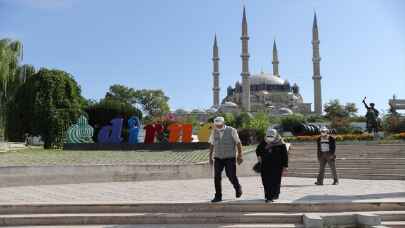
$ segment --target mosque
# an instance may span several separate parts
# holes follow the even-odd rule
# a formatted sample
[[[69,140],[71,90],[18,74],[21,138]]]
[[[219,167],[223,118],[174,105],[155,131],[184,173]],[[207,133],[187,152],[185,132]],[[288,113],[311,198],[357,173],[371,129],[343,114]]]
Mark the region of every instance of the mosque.
[[[250,112],[265,112],[274,115],[285,115],[293,113],[298,113],[307,114],[311,113],[322,114],[321,84],[319,42],[317,20],[316,13],[314,17],[312,32],[313,58],[313,68],[314,94],[314,112],[311,111],[311,103],[305,103],[301,95],[299,86],[296,84],[291,85],[289,81],[281,77],[279,73],[279,63],[277,46],[275,40],[273,44],[273,70],[272,74],[263,72],[251,75],[249,71],[249,56],[248,44],[249,40],[248,31],[248,27],[245,9],[243,7],[242,30],[241,40],[242,44],[242,51],[241,55],[242,63],[241,81],[236,81],[234,87],[228,86],[226,96],[220,104],[220,90],[219,81],[220,77],[219,66],[219,50],[217,42],[217,37],[214,38],[213,53],[213,107],[209,110],[216,110],[222,112],[239,112],[243,111]]]

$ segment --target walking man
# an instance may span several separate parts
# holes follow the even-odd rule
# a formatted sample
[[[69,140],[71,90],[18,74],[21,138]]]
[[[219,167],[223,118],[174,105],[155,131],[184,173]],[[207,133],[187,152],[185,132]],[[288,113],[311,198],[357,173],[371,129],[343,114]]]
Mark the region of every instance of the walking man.
[[[234,188],[236,193],[236,198],[241,197],[242,193],[242,189],[240,184],[236,175],[236,162],[239,166],[243,162],[242,153],[242,146],[236,129],[225,125],[223,117],[216,117],[214,120],[214,128],[211,133],[209,141],[210,145],[209,156],[209,164],[212,166],[214,163],[214,172],[215,194],[215,198],[210,202],[218,202],[222,201],[222,187],[221,182],[222,172],[225,167],[226,176],[227,176]]]
[[[321,130],[321,136],[318,138],[317,143],[317,152],[318,160],[320,164],[319,173],[317,179],[318,180],[314,183],[317,185],[323,185],[324,176],[325,172],[325,167],[327,163],[331,169],[334,181],[333,180],[333,185],[337,185],[338,183],[338,178],[335,163],[336,156],[335,153],[336,147],[336,143],[335,138],[330,135],[329,136],[329,131],[326,127],[322,127]]]

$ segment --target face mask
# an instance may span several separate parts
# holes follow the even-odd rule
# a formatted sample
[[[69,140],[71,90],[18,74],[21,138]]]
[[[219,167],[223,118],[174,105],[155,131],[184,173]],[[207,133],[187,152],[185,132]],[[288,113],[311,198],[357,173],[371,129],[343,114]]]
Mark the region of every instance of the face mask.
[[[271,143],[275,141],[275,137],[270,137],[266,136],[265,139],[265,140],[267,143]]]
[[[220,131],[225,129],[225,125],[223,125],[219,128],[218,124],[217,126],[216,124],[216,129]]]

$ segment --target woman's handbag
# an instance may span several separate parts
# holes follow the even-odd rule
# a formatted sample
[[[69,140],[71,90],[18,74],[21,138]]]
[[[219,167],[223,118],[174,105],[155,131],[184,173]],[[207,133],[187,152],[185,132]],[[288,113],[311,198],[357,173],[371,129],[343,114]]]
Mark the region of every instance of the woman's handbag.
[[[261,162],[257,162],[253,167],[252,169],[257,173],[261,173]]]

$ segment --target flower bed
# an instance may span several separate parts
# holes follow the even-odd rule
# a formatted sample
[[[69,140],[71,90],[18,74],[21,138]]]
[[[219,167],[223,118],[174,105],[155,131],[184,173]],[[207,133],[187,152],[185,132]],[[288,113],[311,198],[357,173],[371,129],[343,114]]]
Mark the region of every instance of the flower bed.
[[[398,134],[394,134],[391,136],[395,139],[401,139],[405,140],[405,132],[402,132]]]
[[[373,135],[369,134],[341,134],[343,135],[339,135],[335,136],[337,142],[338,141],[365,141],[372,140],[374,139]],[[302,142],[315,141],[319,138],[319,135],[314,135],[316,136],[303,136],[289,137],[285,137],[285,140],[289,142],[294,141]]]

